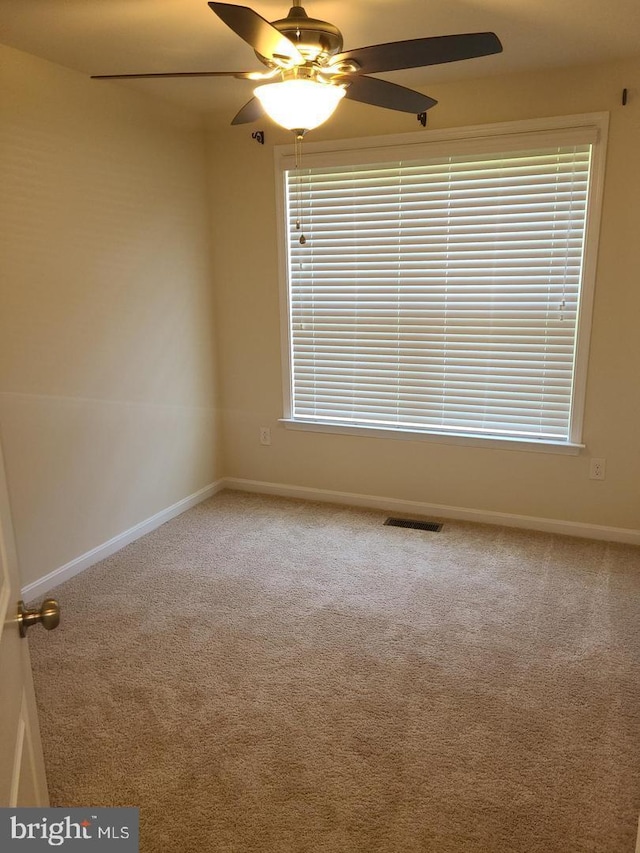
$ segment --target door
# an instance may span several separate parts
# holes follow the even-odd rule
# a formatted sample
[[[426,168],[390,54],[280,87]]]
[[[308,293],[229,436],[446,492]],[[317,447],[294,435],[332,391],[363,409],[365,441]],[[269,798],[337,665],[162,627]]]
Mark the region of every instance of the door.
[[[49,803],[27,639],[21,639],[17,617],[19,601],[22,597],[2,451],[0,446],[0,806],[45,806]]]

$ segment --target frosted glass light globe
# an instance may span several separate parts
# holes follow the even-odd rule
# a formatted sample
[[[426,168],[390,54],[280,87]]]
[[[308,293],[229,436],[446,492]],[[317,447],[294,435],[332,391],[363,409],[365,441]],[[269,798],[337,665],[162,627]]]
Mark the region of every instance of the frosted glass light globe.
[[[261,85],[254,90],[254,94],[260,101],[268,116],[278,124],[290,130],[309,130],[319,126],[331,116],[345,94],[345,87],[303,79],[296,79],[280,82]]]

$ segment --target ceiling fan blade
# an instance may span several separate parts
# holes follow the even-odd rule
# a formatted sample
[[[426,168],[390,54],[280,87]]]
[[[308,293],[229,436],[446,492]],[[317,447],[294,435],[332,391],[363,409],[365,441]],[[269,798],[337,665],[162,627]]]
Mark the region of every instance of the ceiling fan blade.
[[[437,101],[414,90],[376,78],[364,76],[354,76],[349,78],[345,97],[349,99],[364,103],[395,110],[417,114],[425,111],[434,106]]]
[[[467,59],[501,52],[503,48],[499,39],[494,33],[484,32],[432,37],[375,45],[344,52],[333,57],[331,61],[331,66],[350,60],[357,63],[360,71],[365,74],[426,66]]]
[[[248,7],[216,2],[208,2],[210,7],[222,21],[261,55],[269,59],[283,60],[298,64],[304,64],[304,59],[293,43],[269,22]]]
[[[232,77],[242,79],[257,79],[255,75],[260,75],[260,72],[231,72],[216,71],[212,72],[186,72],[164,73],[145,73],[123,74],[97,75],[91,75],[91,79],[116,79],[169,78],[211,77]]]
[[[260,101],[256,98],[253,98],[245,104],[235,116],[231,123],[232,125],[236,125],[248,123],[255,121],[264,116],[264,110]]]

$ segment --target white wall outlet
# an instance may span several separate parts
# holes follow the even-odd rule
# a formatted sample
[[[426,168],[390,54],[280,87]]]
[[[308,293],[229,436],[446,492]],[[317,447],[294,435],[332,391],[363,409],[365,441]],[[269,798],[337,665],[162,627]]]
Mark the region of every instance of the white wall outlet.
[[[595,480],[604,480],[606,475],[606,460],[603,458],[590,458],[589,478]]]
[[[260,444],[266,446],[271,445],[271,431],[269,427],[263,426],[259,430],[259,438]]]

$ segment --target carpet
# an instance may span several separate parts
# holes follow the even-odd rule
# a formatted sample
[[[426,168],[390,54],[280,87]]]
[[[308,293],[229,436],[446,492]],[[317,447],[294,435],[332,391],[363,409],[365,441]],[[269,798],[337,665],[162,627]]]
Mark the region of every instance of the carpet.
[[[640,806],[640,548],[449,520],[439,533],[384,526],[381,512],[224,491],[57,588],[63,621],[56,632],[32,631],[30,641],[52,805],[140,806],[142,851],[220,851],[224,853],[587,853],[633,853]]]

